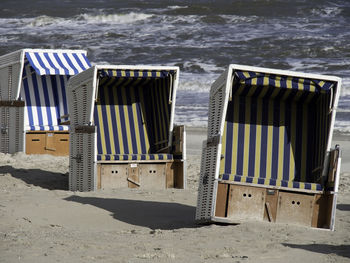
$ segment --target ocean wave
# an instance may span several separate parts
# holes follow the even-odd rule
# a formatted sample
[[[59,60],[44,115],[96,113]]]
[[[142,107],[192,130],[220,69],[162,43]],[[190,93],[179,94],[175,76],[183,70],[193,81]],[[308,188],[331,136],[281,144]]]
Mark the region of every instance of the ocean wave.
[[[131,13],[121,14],[104,14],[96,15],[86,14],[82,14],[78,16],[77,17],[78,20],[83,20],[89,23],[105,23],[122,24],[126,24],[133,23],[138,21],[150,19],[149,18],[153,16],[151,14],[139,13],[129,12]]]
[[[19,25],[33,27],[38,27],[65,26],[71,28],[71,29],[78,28],[87,24],[103,24],[107,23],[112,25],[117,24],[130,24],[148,19],[153,16],[151,14],[139,13],[129,12],[131,13],[119,14],[100,14],[96,15],[92,14],[80,14],[73,17],[67,18],[56,17],[48,16],[44,15],[32,18],[19,19],[12,21]]]
[[[342,9],[338,7],[326,7],[322,8],[315,8],[311,10],[311,12],[313,15],[317,15],[323,17],[334,17],[338,15],[342,12]]]

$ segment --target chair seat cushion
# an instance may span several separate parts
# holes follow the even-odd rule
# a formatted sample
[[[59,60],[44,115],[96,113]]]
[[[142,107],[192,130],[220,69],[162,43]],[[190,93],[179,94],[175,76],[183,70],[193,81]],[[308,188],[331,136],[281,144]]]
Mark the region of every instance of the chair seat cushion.
[[[255,184],[259,184],[267,186],[285,187],[287,188],[300,189],[307,190],[322,191],[323,189],[322,185],[317,183],[300,182],[292,181],[281,180],[270,178],[272,179],[260,178],[250,177],[237,175],[229,174],[221,174],[220,176],[219,174],[219,179],[223,180],[227,180],[237,182],[250,183]]]
[[[25,126],[25,130],[28,131],[69,131],[69,126],[67,125],[27,125],[29,126]]]
[[[98,154],[97,157],[97,161],[122,161],[141,160],[173,160],[173,155],[171,154]]]

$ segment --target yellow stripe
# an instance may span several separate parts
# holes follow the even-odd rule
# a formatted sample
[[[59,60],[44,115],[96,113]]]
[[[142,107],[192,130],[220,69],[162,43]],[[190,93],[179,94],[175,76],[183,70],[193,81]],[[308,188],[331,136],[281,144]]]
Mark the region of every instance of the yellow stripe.
[[[243,91],[245,87],[245,85],[244,81],[242,82],[241,82],[239,87],[236,93],[235,92],[235,96],[239,96]]]
[[[292,78],[290,77],[288,77],[286,81],[287,90],[285,90],[285,92],[282,98],[282,100],[286,100],[289,96],[292,91]]]
[[[139,93],[141,108],[141,112],[143,124],[144,133],[145,135],[145,139],[146,153],[149,153],[150,150],[149,137],[147,130],[147,122],[146,113],[145,104],[145,100],[143,92],[143,88],[139,88]]]
[[[165,138],[168,139],[168,135],[170,122],[169,105],[169,96],[166,94],[170,92],[170,84],[169,77],[165,78],[167,79],[164,78],[163,83],[163,87],[164,103],[165,107],[166,121],[166,125],[164,126],[165,134]]]
[[[262,101],[263,100],[259,99],[257,101],[257,116],[256,135],[256,140],[255,159],[255,167],[254,171],[255,177],[259,178],[260,176],[260,162],[261,146],[262,126]]]
[[[271,100],[269,100],[268,105],[268,126],[267,143],[266,170],[266,175],[267,183],[268,185],[268,181],[271,177],[272,163],[274,160],[272,160],[272,154],[273,134],[273,101]]]
[[[284,150],[285,130],[285,106],[284,102],[281,102],[280,105],[280,113],[279,140],[278,159],[278,172],[277,176],[278,180],[282,180],[283,179],[283,175],[284,155]]]
[[[158,111],[161,122],[160,129],[161,138],[160,140],[162,141],[166,139],[166,121],[164,117],[164,103],[165,105],[164,96],[164,91],[162,85],[162,80],[160,79],[155,83],[157,83],[158,101]],[[161,144],[160,147],[161,148],[165,145]]]
[[[301,169],[301,182],[305,182],[306,180],[306,172],[307,154],[307,131],[308,133],[307,124],[308,126],[307,119],[307,114],[308,112],[307,105],[303,105],[303,111],[302,116],[303,114],[302,123],[303,127],[302,132],[302,146]]]
[[[231,168],[232,174],[236,174],[237,172],[237,160],[238,140],[238,135],[239,115],[239,98],[235,96],[233,99],[233,104],[234,102],[233,109],[234,107],[233,132],[232,152],[232,159],[231,164],[232,164]]]
[[[138,121],[137,111],[136,104],[135,92],[134,88],[131,88],[130,91],[131,100],[132,106],[132,110],[134,122],[135,132],[137,149],[137,153],[142,153],[141,139],[140,136],[140,129]],[[134,87],[137,88],[137,86]]]
[[[113,124],[111,116],[111,106],[109,101],[108,86],[104,86],[104,91],[106,106],[107,122],[108,134],[106,134],[108,137],[110,141],[111,153],[114,154],[115,152],[115,148],[113,132]]]
[[[274,80],[275,84],[275,88],[276,87],[271,95],[269,99],[274,99],[279,93],[281,89],[280,88],[281,84],[280,86],[280,79],[281,79],[280,77],[276,77]]]
[[[223,157],[220,161],[220,172],[218,173],[223,174],[225,171],[225,167],[226,151],[226,143],[227,137],[226,139],[227,133],[227,121],[225,121],[224,125],[224,129],[222,139],[222,148],[221,153],[224,158]]]
[[[124,113],[125,122],[127,137],[127,141],[129,152],[129,154],[134,153],[133,151],[131,135],[130,122],[130,120],[128,110],[126,94],[126,85],[123,85],[123,87],[121,87],[122,102]]]
[[[251,98],[249,97],[247,97],[245,103],[245,120],[246,122],[244,126],[245,131],[244,132],[244,146],[243,170],[242,175],[247,175],[248,173],[249,159],[250,153],[249,153],[250,133],[250,128],[251,108]]]
[[[296,146],[296,128],[295,130],[296,124],[296,104],[294,103],[292,103],[291,108],[291,123],[290,127],[291,127],[290,131],[291,135],[290,152],[290,156],[289,175],[289,180],[292,181],[294,180],[295,176],[295,161],[294,150]]]
[[[125,153],[124,147],[123,140],[121,125],[121,121],[120,116],[121,116],[119,108],[120,103],[121,104],[118,97],[117,90],[121,81],[121,79],[113,88],[113,94],[115,106],[114,106],[116,114],[116,121],[118,138],[120,153]]]
[[[106,144],[104,130],[103,122],[102,111],[102,107],[99,103],[97,106],[96,104],[98,115],[98,124],[100,131],[101,143],[102,149],[102,153],[105,154],[107,153],[106,148]]]

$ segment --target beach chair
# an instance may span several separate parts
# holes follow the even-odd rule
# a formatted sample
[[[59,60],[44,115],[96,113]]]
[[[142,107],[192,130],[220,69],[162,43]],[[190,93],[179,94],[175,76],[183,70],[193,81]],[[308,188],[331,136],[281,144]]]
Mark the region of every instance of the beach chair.
[[[237,65],[232,65],[212,84],[210,98],[207,140],[203,143],[198,200],[195,220],[200,223],[211,222],[238,223],[250,220],[295,224],[317,228],[334,229],[334,222],[340,171],[340,151],[338,146],[331,149],[334,122],[341,85],[341,79],[337,77]]]
[[[90,63],[86,57],[86,51],[80,50],[68,50],[22,49],[17,51],[0,57],[0,116],[1,120],[0,145],[0,151],[4,153],[13,153],[23,151],[29,154],[39,154],[68,155],[69,151],[69,134],[68,130],[69,118],[65,86],[69,77],[82,71],[90,67]]]
[[[173,188],[185,188],[186,184],[185,145],[185,133],[184,126],[174,126],[174,117],[176,93],[179,76],[179,67],[124,66],[95,66],[71,78],[68,83],[68,102],[71,115],[69,189],[75,191],[91,191],[102,188],[139,188],[147,189],[154,188],[158,189]]]

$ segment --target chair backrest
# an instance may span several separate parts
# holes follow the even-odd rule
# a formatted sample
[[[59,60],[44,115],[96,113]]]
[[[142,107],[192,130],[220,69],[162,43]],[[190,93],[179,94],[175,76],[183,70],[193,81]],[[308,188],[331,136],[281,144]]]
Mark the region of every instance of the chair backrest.
[[[35,130],[46,129],[43,127],[58,127],[61,123],[61,116],[68,115],[68,111],[66,93],[65,89],[69,76],[63,75],[38,75],[28,62],[24,66],[22,82],[21,95],[26,105],[25,110],[26,120],[25,127],[27,127],[31,130]]]
[[[230,174],[242,176],[300,182],[315,182],[323,170],[318,168],[323,164],[329,130],[329,104],[331,96],[330,88],[333,83],[325,83],[314,80],[249,72],[237,71],[232,88],[232,100],[229,100],[222,142],[222,153],[223,157],[220,164],[220,174]]]
[[[166,72],[121,71],[111,70],[101,72],[99,83],[97,100],[95,104],[94,121],[97,126],[97,154],[147,154],[156,153],[162,148],[167,146],[169,138],[169,132],[171,105],[169,102],[169,95],[171,88],[170,74]]]

